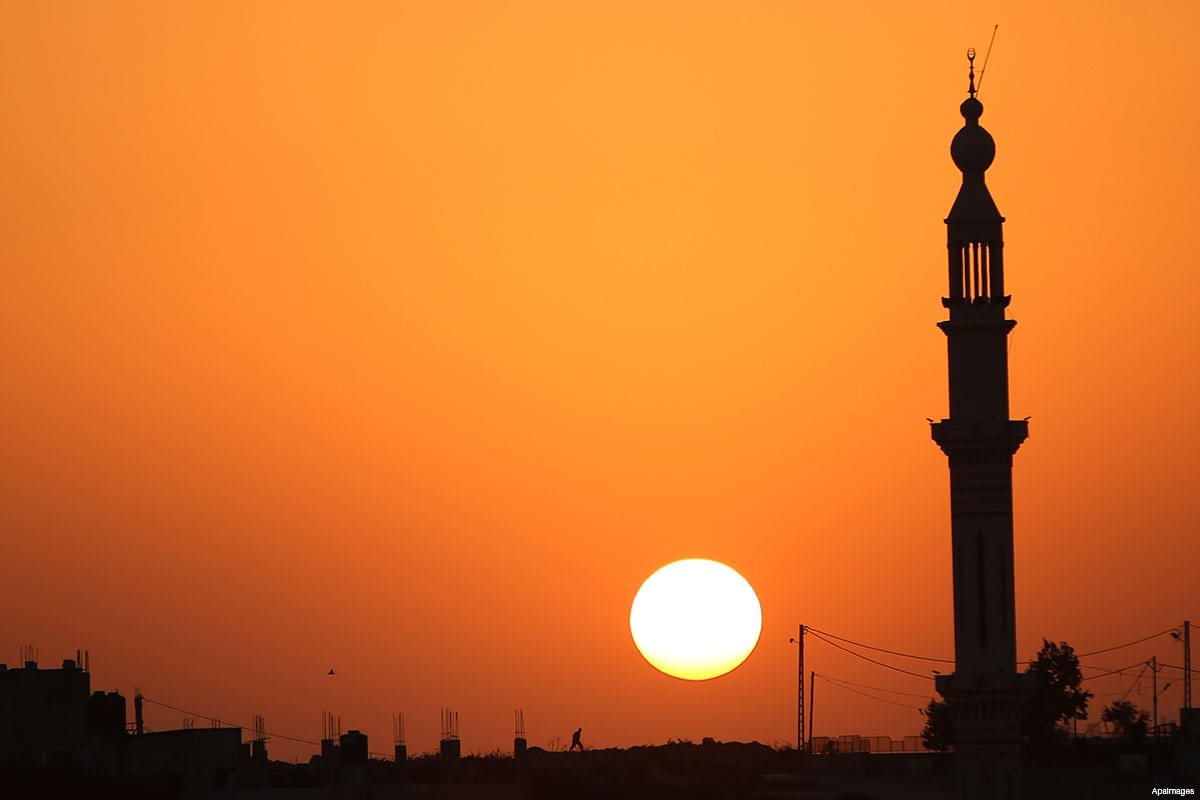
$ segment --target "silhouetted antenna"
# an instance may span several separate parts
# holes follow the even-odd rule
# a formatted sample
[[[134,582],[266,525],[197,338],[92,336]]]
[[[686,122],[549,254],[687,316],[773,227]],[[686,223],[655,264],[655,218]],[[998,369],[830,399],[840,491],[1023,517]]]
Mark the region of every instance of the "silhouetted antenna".
[[[982,87],[982,82],[990,54],[998,29],[998,23],[994,27],[987,51],[985,53],[985,58],[979,74],[979,80],[976,89],[976,93],[980,92]]]
[[[441,727],[441,738],[444,740],[459,740],[458,713],[447,708],[442,708],[441,713],[442,720]]]
[[[335,719],[335,715],[322,709],[322,741],[332,740],[339,733],[340,723],[340,718]]]
[[[523,709],[515,709],[515,734],[516,738],[526,738],[526,732]]]
[[[394,743],[395,745],[405,745],[405,726],[403,713],[396,713],[393,716]]]

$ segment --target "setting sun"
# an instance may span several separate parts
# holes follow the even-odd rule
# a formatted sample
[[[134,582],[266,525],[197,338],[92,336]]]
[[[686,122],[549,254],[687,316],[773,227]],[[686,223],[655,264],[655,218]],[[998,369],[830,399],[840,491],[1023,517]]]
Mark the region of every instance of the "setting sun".
[[[726,674],[741,664],[755,648],[762,628],[761,607],[753,588],[739,573],[724,564],[706,559],[686,559],[668,564],[649,577],[635,596],[630,615],[630,628],[636,646],[649,663],[666,674],[689,680],[704,680]]]

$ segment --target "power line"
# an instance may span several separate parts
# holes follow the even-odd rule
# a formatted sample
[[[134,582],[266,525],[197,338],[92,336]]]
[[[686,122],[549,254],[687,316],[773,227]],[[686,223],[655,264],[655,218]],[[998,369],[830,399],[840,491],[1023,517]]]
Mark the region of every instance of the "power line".
[[[231,726],[246,731],[247,726],[235,724],[229,721],[183,709],[175,706],[148,698],[143,696],[143,702],[149,703],[182,713],[194,718],[202,719],[219,724],[223,722]],[[264,735],[270,738],[279,739],[320,747],[321,742],[265,731]],[[390,755],[385,753],[372,752],[368,755],[383,757]]]
[[[1143,666],[1143,668],[1138,674],[1131,685],[1121,697],[1122,702],[1128,697],[1129,693],[1133,691],[1134,687],[1139,685],[1142,677],[1149,666],[1149,662],[1146,662]]]
[[[837,640],[853,646],[874,651],[915,660],[949,664],[955,664],[955,660],[951,659],[923,656],[889,649],[871,645],[860,642],[810,626],[806,626],[806,630],[822,636]],[[1087,657],[1130,647],[1173,632],[1179,626],[1175,626],[1125,643],[1076,654],[1077,658]],[[1017,661],[1018,665],[1029,665],[1033,661]]]
[[[1159,668],[1166,667],[1179,670],[1184,673],[1184,667],[1177,665],[1172,665],[1159,661]],[[1195,668],[1191,668],[1191,673],[1196,674],[1200,674],[1200,669]]]
[[[853,651],[836,642],[826,638],[811,628],[806,627],[806,632],[810,633],[828,644],[866,661],[892,670],[927,680],[934,680],[931,676],[924,675],[905,669],[891,665],[885,663]]]
[[[1136,675],[1133,681],[1128,688],[1100,694],[1093,694],[1092,697],[1096,698],[1120,696],[1123,701],[1134,688],[1140,685],[1141,678],[1144,673],[1146,664],[1142,663],[1143,670]]]
[[[828,680],[832,680],[849,685],[865,689],[911,697],[915,697],[924,699],[929,697],[929,693],[918,693],[906,692],[867,685],[862,684],[833,677],[823,673],[814,673],[818,676]]]
[[[827,681],[840,688],[871,699],[905,708],[921,711],[920,707],[907,704],[869,694],[842,684],[841,682],[828,676],[821,676]]]
[[[1101,672],[1095,675],[1086,676],[1081,679],[1087,681],[1125,672],[1139,666],[1143,666],[1148,662],[1140,661],[1126,666]],[[1107,668],[1087,666],[1086,669],[1107,669]]]
[[[145,697],[143,697],[143,702],[154,704],[192,717],[206,720],[217,723],[224,722],[238,728],[245,730],[247,726],[235,724],[229,721],[191,711]],[[321,745],[318,741],[308,740],[275,733],[266,733],[272,738],[282,739],[294,742],[317,746]]]
[[[1122,644],[1083,653],[1077,654],[1077,657],[1081,658],[1121,649],[1145,642],[1150,640],[1173,632],[1179,626],[1175,626],[1159,632]]]
[[[858,647],[911,659],[951,664],[956,662],[952,659],[948,659],[920,656],[887,649],[858,642],[830,633],[816,629],[810,626],[806,626],[806,630],[818,633]]]

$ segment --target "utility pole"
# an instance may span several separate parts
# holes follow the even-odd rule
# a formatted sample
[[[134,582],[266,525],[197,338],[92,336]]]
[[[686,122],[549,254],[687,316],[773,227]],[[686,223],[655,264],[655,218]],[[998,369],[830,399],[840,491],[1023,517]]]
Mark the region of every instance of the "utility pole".
[[[1191,669],[1190,646],[1190,621],[1184,620],[1184,692],[1183,705],[1185,709],[1191,709]]]
[[[809,729],[808,740],[808,752],[811,753],[812,747],[813,717],[813,698],[815,690],[815,671],[810,671],[809,689],[808,720]]]
[[[1152,682],[1152,693],[1153,697],[1152,710],[1153,737],[1157,739],[1158,735],[1158,700],[1157,677],[1158,668],[1156,656],[1152,656],[1151,660]]]
[[[797,749],[799,753],[805,753],[805,745],[804,730],[805,726],[804,681],[805,658],[804,653],[804,638],[806,631],[805,625],[801,624],[798,630],[798,637],[788,640],[798,645],[798,684],[797,707]]]

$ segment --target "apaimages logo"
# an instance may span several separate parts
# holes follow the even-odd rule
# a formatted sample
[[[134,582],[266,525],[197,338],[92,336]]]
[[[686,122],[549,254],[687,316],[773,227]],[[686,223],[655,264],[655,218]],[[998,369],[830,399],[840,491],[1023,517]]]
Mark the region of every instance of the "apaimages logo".
[[[1195,795],[1195,788],[1156,787],[1154,787],[1151,793],[1155,796],[1186,796]]]

